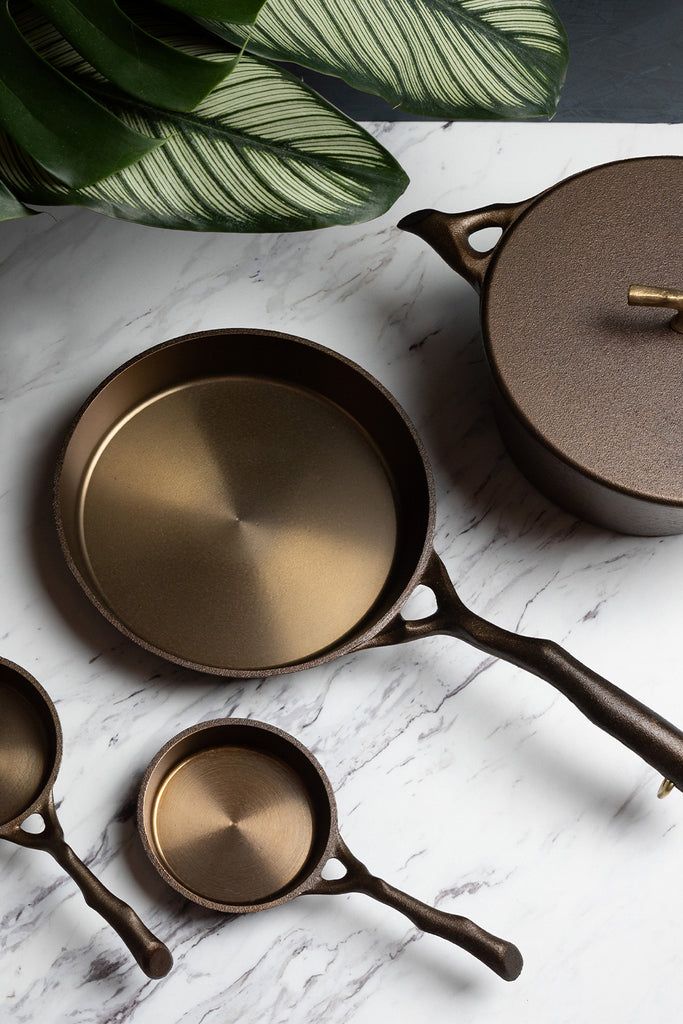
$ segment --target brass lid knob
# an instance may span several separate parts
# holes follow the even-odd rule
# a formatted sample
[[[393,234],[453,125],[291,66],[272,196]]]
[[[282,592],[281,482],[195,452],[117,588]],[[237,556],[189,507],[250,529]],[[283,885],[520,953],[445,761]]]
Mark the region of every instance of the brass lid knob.
[[[670,323],[671,329],[683,334],[683,291],[671,289],[664,289],[641,285],[630,285],[628,292],[628,304],[632,306],[667,307],[675,310],[676,314]]]
[[[674,783],[667,779],[663,779],[658,791],[657,795],[659,799],[664,799],[672,792],[675,787]]]

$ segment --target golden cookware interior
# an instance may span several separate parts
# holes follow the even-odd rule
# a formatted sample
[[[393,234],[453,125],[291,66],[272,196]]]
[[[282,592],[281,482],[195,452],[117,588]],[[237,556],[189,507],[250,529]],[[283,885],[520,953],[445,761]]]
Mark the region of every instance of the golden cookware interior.
[[[56,521],[67,562],[89,598],[127,636],[156,653],[188,667],[231,677],[263,676],[309,668],[360,648],[404,642],[437,634],[454,636],[541,677],[566,695],[591,720],[641,756],[677,788],[683,788],[683,732],[584,665],[552,641],[520,636],[486,621],[463,604],[433,546],[435,502],[427,456],[407,416],[392,396],[362,368],[332,351],[299,338],[260,331],[232,330],[190,335],[149,350],[116,371],[89,397],[70,430],[58,468],[55,492]],[[406,600],[420,582],[434,590],[438,609],[424,620],[407,621],[400,612]]]
[[[514,945],[488,933],[468,919],[433,909],[376,877],[349,851],[338,832],[336,806],[329,780],[311,753],[294,739],[274,727],[245,719],[224,719],[193,727],[169,742],[153,760],[142,783],[138,806],[138,823],[143,844],[155,868],[174,889],[200,905],[218,911],[240,914],[276,907],[300,895],[363,892],[405,914],[419,928],[442,937],[473,954],[505,980],[515,980],[522,968],[522,957]],[[337,858],[346,869],[343,878],[328,882],[321,873],[330,858]]]
[[[80,860],[66,843],[56,813],[52,791],[61,760],[62,750],[62,733],[54,704],[39,683],[23,669],[9,661],[0,658],[0,838],[19,845],[48,852],[76,882],[88,903],[116,930],[145,973],[152,978],[165,977],[174,962],[168,948],[150,932],[131,908],[107,890]],[[25,821],[37,814],[42,818],[43,830],[36,832],[23,829]]]

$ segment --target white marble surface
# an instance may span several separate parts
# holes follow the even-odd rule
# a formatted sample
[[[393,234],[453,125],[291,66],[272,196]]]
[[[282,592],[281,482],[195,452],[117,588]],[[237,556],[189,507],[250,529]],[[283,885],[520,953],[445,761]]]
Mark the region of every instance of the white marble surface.
[[[0,844],[0,1022],[50,1024],[190,1024],[449,1021],[466,1023],[678,1020],[681,966],[679,872],[683,855],[682,798],[656,802],[657,776],[593,727],[547,685],[447,638],[361,654],[308,673],[242,686],[171,667],[124,641],[84,600],[62,566],[51,523],[49,480],[64,426],[88,391],[116,365],[146,347],[187,331],[229,325],[278,328],[315,339],[358,359],[396,393],[421,431],[434,463],[439,501],[437,545],[468,603],[505,626],[558,639],[581,658],[677,722],[683,721],[680,638],[683,538],[633,540],[578,523],[542,499],[513,468],[496,433],[489,408],[474,294],[416,239],[394,229],[399,215],[426,205],[456,209],[524,198],[574,171],[608,159],[653,153],[683,153],[683,126],[442,125],[400,123],[375,129],[410,172],[414,182],[395,210],[377,223],[307,235],[234,237],[163,233],[70,210],[0,227],[0,553],[0,652],[33,671],[55,698],[64,728],[66,752],[56,791],[67,836],[107,884],[133,903],[174,949],[177,967],[163,983],[149,983],[47,855]],[[423,899],[467,915],[519,944],[527,962],[520,981],[507,986],[460,950],[416,932],[402,917],[362,896],[304,898],[277,911],[231,920],[199,910],[164,888],[144,858],[134,827],[133,802],[141,771],[161,744],[188,724],[229,714],[263,718],[292,732],[316,752],[337,791],[342,830],[350,846],[380,874]]]

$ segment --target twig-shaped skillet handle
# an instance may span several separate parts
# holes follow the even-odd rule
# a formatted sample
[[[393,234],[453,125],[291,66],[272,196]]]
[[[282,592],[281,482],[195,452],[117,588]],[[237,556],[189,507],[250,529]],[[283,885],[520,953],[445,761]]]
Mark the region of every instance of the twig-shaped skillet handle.
[[[433,590],[437,600],[437,610],[426,618],[410,622],[399,617],[366,646],[380,646],[404,642],[435,635],[448,635],[463,640],[483,652],[505,660],[543,679],[564,695],[593,723],[629,748],[664,776],[665,780],[683,791],[683,732],[654,711],[580,662],[558,644],[549,640],[519,635],[489,622],[467,608],[458,596],[441,560],[434,552],[422,582]]]
[[[353,855],[341,838],[335,855],[346,868],[346,873],[343,878],[332,880],[321,879],[310,892],[320,894],[363,893],[399,911],[422,931],[438,936],[466,950],[506,981],[513,981],[520,975],[523,965],[522,955],[515,945],[488,932],[467,918],[438,910],[425,904],[370,873],[366,866]]]
[[[36,834],[26,832],[19,827],[7,837],[18,844],[50,853],[78,885],[88,905],[99,914],[118,934],[146,975],[154,980],[167,976],[173,964],[173,958],[166,945],[149,930],[130,906],[110,892],[78,857],[64,839],[63,831],[56,815],[52,794],[40,812],[46,827],[43,832]]]

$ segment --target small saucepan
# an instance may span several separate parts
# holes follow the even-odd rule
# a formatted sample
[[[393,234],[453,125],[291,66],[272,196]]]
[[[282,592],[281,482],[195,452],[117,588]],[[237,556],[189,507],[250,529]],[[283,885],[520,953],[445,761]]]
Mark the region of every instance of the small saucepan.
[[[251,720],[224,719],[191,727],[165,745],[152,762],[143,781],[138,804],[138,825],[146,852],[164,880],[185,897],[207,908],[237,915],[277,907],[303,894],[364,893],[402,913],[423,931],[435,934],[467,950],[507,982],[518,978],[522,968],[522,956],[513,944],[490,934],[466,918],[433,909],[376,877],[349,851],[338,831],[336,803],[329,781],[314,756],[295,739],[275,727]],[[346,872],[342,878],[332,881],[322,878],[322,872],[329,859],[339,859]]]
[[[484,620],[461,602],[433,546],[435,496],[427,455],[409,419],[393,397],[363,369],[338,354],[300,338],[260,331],[230,330],[190,335],[149,350],[116,371],[90,396],[72,426],[58,466],[54,510],[67,563],[90,600],[123,634],[155,653],[186,667],[227,677],[265,677],[318,666],[353,651],[440,634],[454,636],[543,678],[570,699],[589,719],[637,753],[675,785],[683,789],[683,732],[577,661],[554,642],[517,635]],[[432,588],[438,609],[426,619],[406,622],[400,610],[418,583]]]
[[[98,912],[119,935],[147,976],[156,979],[163,977],[171,970],[173,959],[167,947],[149,931],[131,907],[108,891],[81,861],[65,841],[55,810],[53,789],[62,757],[62,733],[55,706],[43,688],[28,672],[9,661],[0,658],[0,838],[19,845],[48,852],[73,879],[81,890],[88,905]],[[38,833],[30,832],[21,827],[35,813],[43,818],[44,830]]]

